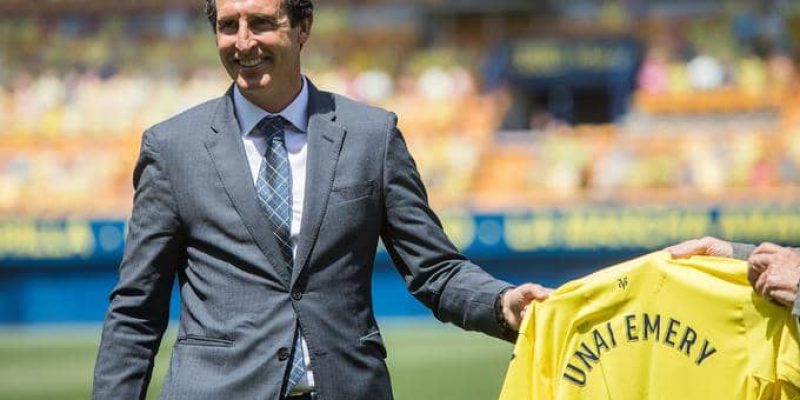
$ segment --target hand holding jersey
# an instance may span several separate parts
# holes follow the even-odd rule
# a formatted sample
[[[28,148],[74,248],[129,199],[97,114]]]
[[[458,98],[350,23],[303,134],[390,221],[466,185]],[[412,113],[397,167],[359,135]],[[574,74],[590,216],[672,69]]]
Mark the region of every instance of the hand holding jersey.
[[[791,306],[797,301],[798,291],[798,284],[800,284],[800,255],[797,251],[770,243],[763,243],[754,250],[748,259],[749,269],[752,273],[747,274],[755,290],[765,297],[785,306]]]
[[[515,331],[518,331],[526,313],[529,304],[533,301],[545,301],[552,289],[543,287],[537,284],[527,283],[518,287],[509,289],[504,292],[501,299],[502,311],[502,316],[509,327]]]
[[[747,249],[749,254],[741,254],[747,257],[748,265],[748,280],[756,291],[763,296],[779,304],[791,307],[795,304],[795,314],[800,316],[800,303],[798,299],[798,285],[800,285],[800,253],[794,249],[777,245],[772,243],[763,243],[754,249],[750,246],[738,245],[743,249]],[[725,257],[736,257],[733,244],[723,240],[711,237],[705,237],[701,239],[689,240],[670,247],[666,249],[675,258],[685,258],[695,255],[703,255]]]
[[[697,255],[724,257],[733,257],[733,245],[729,242],[708,236],[700,239],[691,239],[669,247],[665,249],[671,254],[673,258],[686,258]]]

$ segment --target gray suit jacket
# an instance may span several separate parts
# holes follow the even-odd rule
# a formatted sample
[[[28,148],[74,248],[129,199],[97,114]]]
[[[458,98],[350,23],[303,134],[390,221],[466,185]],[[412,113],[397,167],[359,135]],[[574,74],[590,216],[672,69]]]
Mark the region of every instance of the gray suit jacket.
[[[167,323],[170,294],[176,276],[182,301],[178,334],[162,394],[162,399],[208,400],[278,399],[287,369],[287,351],[292,345],[293,326],[298,322],[308,345],[316,386],[322,399],[392,399],[389,375],[384,361],[386,351],[374,317],[371,296],[372,267],[380,236],[410,292],[440,320],[507,339],[514,339],[498,325],[493,306],[499,293],[511,285],[493,278],[460,254],[445,235],[436,216],[428,206],[424,187],[392,114],[310,87],[306,197],[294,268],[291,275],[276,261],[281,256],[269,223],[258,202],[233,109],[231,91],[155,126],[144,132],[140,156],[134,172],[135,195],[128,239],[116,288],[112,291],[94,375],[93,399],[144,399],[151,376],[153,361]]]
[[[733,249],[733,258],[735,258],[743,260],[747,260],[752,252],[755,250],[756,246],[751,244],[741,243],[732,243]],[[793,315],[800,317],[800,297],[799,295],[794,304],[793,311]],[[796,251],[799,249],[795,249]]]

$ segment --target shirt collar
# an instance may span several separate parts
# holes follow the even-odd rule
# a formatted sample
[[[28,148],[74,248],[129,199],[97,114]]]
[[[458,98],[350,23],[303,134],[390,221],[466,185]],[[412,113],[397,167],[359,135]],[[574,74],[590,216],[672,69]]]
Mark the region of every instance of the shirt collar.
[[[254,104],[244,97],[237,85],[234,84],[233,96],[235,113],[243,136],[247,136],[260,121],[265,117],[273,114],[266,111]],[[302,76],[302,87],[300,92],[288,106],[278,113],[293,125],[296,129],[302,133],[306,133],[308,122],[307,114],[308,100],[308,87],[305,76]]]

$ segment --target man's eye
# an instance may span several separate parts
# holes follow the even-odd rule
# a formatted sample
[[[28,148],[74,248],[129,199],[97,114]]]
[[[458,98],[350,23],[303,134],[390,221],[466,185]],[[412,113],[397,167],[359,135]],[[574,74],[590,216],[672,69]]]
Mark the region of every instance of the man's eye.
[[[260,29],[273,29],[277,26],[276,25],[275,21],[268,19],[263,19],[259,18],[261,19],[257,19],[252,22],[253,26]]]
[[[221,31],[228,31],[232,29],[235,29],[235,22],[231,21],[219,21],[218,24],[218,29]]]

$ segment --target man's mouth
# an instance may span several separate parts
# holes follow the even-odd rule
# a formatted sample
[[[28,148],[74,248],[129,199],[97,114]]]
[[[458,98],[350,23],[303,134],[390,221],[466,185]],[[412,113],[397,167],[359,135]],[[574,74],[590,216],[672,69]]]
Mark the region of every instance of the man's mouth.
[[[241,66],[247,68],[251,68],[259,65],[260,64],[265,61],[265,59],[260,57],[253,57],[255,58],[240,59],[238,62]]]

